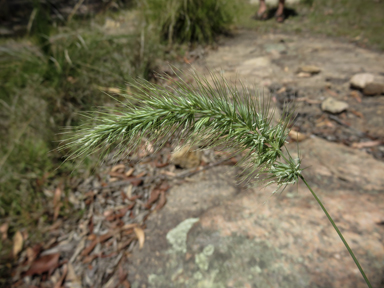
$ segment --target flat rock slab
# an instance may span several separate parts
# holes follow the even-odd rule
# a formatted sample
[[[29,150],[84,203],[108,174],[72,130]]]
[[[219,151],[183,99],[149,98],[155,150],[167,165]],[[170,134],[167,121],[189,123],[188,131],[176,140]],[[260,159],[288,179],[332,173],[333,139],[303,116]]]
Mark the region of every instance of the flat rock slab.
[[[154,287],[366,287],[364,281],[340,239],[310,193],[302,183],[298,187],[291,187],[275,197],[269,197],[275,188],[271,186],[263,190],[255,188],[246,190],[236,185],[235,170],[229,167],[218,167],[195,176],[186,184],[172,188],[166,207],[147,222],[147,240],[142,251],[135,251],[131,259],[129,275],[133,288]],[[303,142],[300,152],[305,160],[305,166],[310,166],[305,172],[309,181],[340,228],[365,270],[374,287],[380,287],[384,270],[384,226],[379,224],[384,218],[383,179],[375,170],[384,171],[384,164],[368,157],[360,151],[314,138]],[[330,178],[332,185],[319,186],[317,175]],[[323,178],[319,183],[326,183]]]
[[[147,226],[146,242],[142,251],[135,251],[132,260],[136,265],[129,265],[130,270],[129,275],[134,278],[129,281],[138,287],[142,287],[142,284],[148,285],[149,276],[164,268],[167,261],[164,257],[168,257],[168,248],[177,246],[174,251],[183,251],[186,244],[186,235],[185,230],[189,231],[190,225],[193,224],[193,220],[188,221],[179,227],[178,231],[169,234],[170,231],[187,219],[197,219],[206,211],[210,208],[220,205],[229,198],[233,197],[239,192],[236,185],[234,175],[237,173],[233,167],[222,166],[213,168],[192,177],[182,185],[172,187],[167,194],[167,203],[165,207],[157,213],[152,215],[146,222]],[[177,235],[185,237],[177,240]]]
[[[293,35],[275,34],[262,34],[252,31],[239,31],[236,37],[223,41],[216,51],[208,53],[205,57],[194,63],[194,68],[204,73],[207,66],[210,71],[217,71],[227,79],[229,83],[239,85],[239,80],[250,89],[255,89],[262,93],[267,95],[274,85],[285,88],[290,92],[285,95],[298,93],[298,98],[309,99],[311,103],[297,102],[299,112],[305,115],[308,127],[300,131],[310,134],[328,133],[319,128],[314,128],[315,124],[309,124],[308,120],[318,118],[322,115],[321,104],[325,99],[331,96],[336,100],[348,105],[347,118],[342,120],[355,129],[366,133],[373,137],[384,138],[384,96],[360,96],[360,92],[354,91],[361,99],[351,98],[351,78],[355,77],[354,83],[361,86],[373,80],[378,83],[383,83],[383,72],[384,54],[358,47],[350,43],[322,37],[302,37]],[[322,71],[319,73],[298,72],[299,67],[305,67],[305,71]],[[334,110],[338,113],[346,109],[346,105],[340,110]],[[320,130],[320,132],[308,131],[314,129]],[[361,74],[362,70],[368,72]],[[338,129],[336,124],[334,129]],[[355,139],[351,142],[359,141]]]
[[[342,186],[362,192],[366,192],[384,194],[384,163],[375,159],[370,155],[363,151],[350,148],[341,144],[332,143],[319,138],[315,138],[310,140],[302,142],[299,149],[300,153],[304,155],[303,163],[303,167],[309,167],[305,174],[310,174],[310,178],[314,180],[320,180],[319,183],[326,181],[322,178],[326,177],[339,179],[334,181],[340,183],[335,188]]]

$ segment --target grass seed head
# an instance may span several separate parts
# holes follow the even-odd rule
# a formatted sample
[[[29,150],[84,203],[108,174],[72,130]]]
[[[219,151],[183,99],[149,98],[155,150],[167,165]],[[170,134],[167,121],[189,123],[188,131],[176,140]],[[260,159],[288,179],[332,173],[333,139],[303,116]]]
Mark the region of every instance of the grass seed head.
[[[123,154],[135,152],[139,147],[143,139],[152,143],[153,147],[159,149],[166,143],[171,140],[177,145],[190,145],[211,148],[231,149],[235,153],[240,153],[244,155],[240,162],[245,168],[245,179],[253,181],[257,179],[267,179],[269,183],[277,183],[278,187],[297,182],[301,172],[300,167],[300,159],[293,159],[289,154],[283,152],[289,130],[288,126],[292,118],[292,113],[283,113],[283,117],[276,123],[272,123],[272,116],[269,100],[262,95],[249,91],[245,85],[235,86],[231,85],[222,77],[211,73],[210,81],[205,77],[193,72],[194,85],[190,84],[183,80],[182,75],[176,73],[176,79],[169,76],[160,76],[163,81],[174,85],[166,87],[143,80],[138,80],[132,84],[132,91],[137,91],[132,95],[126,95],[126,101],[120,102],[121,107],[101,114],[96,125],[90,124],[83,127],[68,138],[61,149],[70,149],[72,153],[69,158],[80,158],[96,152],[102,157],[113,150],[116,156]],[[264,173],[267,177],[259,177]]]

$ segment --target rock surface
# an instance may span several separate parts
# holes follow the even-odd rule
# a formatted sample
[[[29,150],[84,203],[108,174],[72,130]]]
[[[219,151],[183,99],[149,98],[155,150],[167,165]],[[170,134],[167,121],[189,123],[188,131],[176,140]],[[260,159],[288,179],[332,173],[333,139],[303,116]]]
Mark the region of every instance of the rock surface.
[[[374,75],[369,73],[360,73],[355,75],[351,78],[350,83],[352,87],[360,89],[364,89],[367,84],[370,83],[374,82]]]
[[[384,93],[384,84],[378,83],[372,82],[374,83],[369,83],[364,87],[363,91],[364,95],[371,96],[379,95]]]
[[[185,146],[180,148],[176,148],[171,157],[171,162],[181,167],[182,168],[194,168],[200,165],[202,155],[201,151],[199,151],[189,146]]]
[[[271,64],[271,60],[267,57],[259,57],[251,59],[245,61],[237,68],[237,72],[241,75],[253,75],[257,77],[264,78],[270,76],[272,72]]]
[[[236,185],[236,172],[230,168],[218,167],[192,177],[182,185],[171,189],[166,206],[156,214],[152,215],[147,223],[146,240],[143,250],[134,252],[129,267],[129,277],[133,288],[154,287],[328,287],[367,287],[348,253],[327,219],[309,192],[301,182],[298,186],[288,187],[279,197],[271,197],[272,186],[264,190],[255,188],[247,190]],[[323,99],[331,96],[346,101],[349,106],[348,112],[334,117],[351,124],[354,129],[384,138],[384,97],[361,97],[360,92],[354,97],[350,96],[350,80],[352,76],[361,72],[363,66],[374,75],[381,75],[384,55],[360,48],[345,42],[321,38],[304,39],[293,35],[271,34],[263,35],[247,31],[223,42],[216,51],[210,53],[193,66],[202,73],[206,67],[219,72],[233,84],[240,78],[247,87],[262,86],[269,82],[269,87],[276,86],[272,106],[280,101],[293,100],[302,115],[309,115],[298,127],[308,135],[315,134],[305,128],[311,120],[318,133],[331,130],[330,136],[340,137],[341,129],[338,123],[329,120],[329,115],[322,111],[320,105]],[[363,151],[317,138],[307,139],[299,144],[304,170],[303,174],[339,226],[358,258],[374,287],[382,285],[384,266],[384,226],[378,224],[384,221],[384,179],[382,175],[384,164]],[[299,78],[296,73],[298,67],[307,63],[321,63],[322,72],[313,77]],[[295,157],[297,142],[288,145]]]
[[[365,152],[347,147],[345,145],[333,143],[327,141],[319,138],[304,141],[300,146],[300,152],[310,158],[307,163],[303,162],[303,166],[312,165],[311,173],[314,171],[320,175],[331,175],[352,184],[362,190],[367,191],[372,191],[375,193],[384,193],[384,179],[382,176],[384,169],[384,163],[376,160]],[[316,178],[315,174],[311,175]]]
[[[364,282],[355,265],[338,236],[317,204],[304,185],[300,184],[298,188],[290,187],[279,197],[269,197],[274,187],[263,189],[256,188],[245,190],[236,185],[235,174],[230,168],[219,167],[200,175],[193,176],[189,185],[173,188],[168,198],[169,202],[165,208],[147,222],[149,233],[143,250],[134,252],[130,269],[132,287],[330,287],[366,287]],[[378,287],[384,267],[383,227],[375,223],[383,218],[384,203],[383,198],[384,179],[377,175],[384,169],[384,163],[367,158],[364,152],[314,138],[303,143],[301,150],[305,162],[307,179],[341,229],[347,240],[359,259],[374,287]],[[318,176],[328,180],[323,187],[317,185]],[[343,185],[337,180],[343,176]]]
[[[341,112],[345,111],[349,107],[348,103],[341,101],[336,100],[333,98],[330,97],[328,98],[322,102],[321,107],[323,111],[329,112],[335,114],[341,113]]]

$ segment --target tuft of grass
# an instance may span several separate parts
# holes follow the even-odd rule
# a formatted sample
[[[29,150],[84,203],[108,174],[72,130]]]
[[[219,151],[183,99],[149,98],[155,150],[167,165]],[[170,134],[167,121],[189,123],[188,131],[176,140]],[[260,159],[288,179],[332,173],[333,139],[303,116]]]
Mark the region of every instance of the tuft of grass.
[[[212,42],[217,35],[227,33],[229,27],[233,22],[236,11],[236,6],[233,1],[225,0],[148,0],[143,3],[144,12],[148,22],[158,29],[162,39],[166,41],[170,44],[174,42],[181,43],[197,42],[202,43],[207,43]]]
[[[160,44],[156,37],[150,37],[145,27],[127,32],[122,30],[115,33],[107,32],[95,22],[73,20],[69,26],[41,28],[46,34],[33,35],[19,40],[3,40],[0,44],[0,78],[5,80],[0,82],[0,132],[2,136],[0,143],[0,217],[10,224],[10,233],[23,227],[34,228],[40,217],[29,217],[45,211],[46,201],[51,201],[43,194],[43,186],[58,182],[67,175],[71,174],[74,167],[68,164],[60,166],[64,155],[53,150],[59,138],[58,134],[63,126],[76,126],[82,123],[77,113],[99,105],[106,105],[111,99],[99,88],[119,87],[123,83],[137,77],[149,79],[155,64],[155,58],[162,57]],[[55,170],[59,165],[61,169]]]

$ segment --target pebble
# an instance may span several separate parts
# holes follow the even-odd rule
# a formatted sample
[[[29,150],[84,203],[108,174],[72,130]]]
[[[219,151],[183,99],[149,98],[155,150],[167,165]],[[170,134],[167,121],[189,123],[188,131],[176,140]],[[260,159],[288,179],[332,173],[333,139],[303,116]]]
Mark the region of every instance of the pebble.
[[[312,76],[313,75],[307,72],[299,72],[297,75],[297,77],[302,78],[307,78]]]
[[[267,57],[259,57],[251,59],[250,59],[244,62],[243,62],[242,66],[262,67],[266,67],[271,65],[271,60]]]
[[[374,80],[374,75],[369,73],[358,73],[360,74],[356,74],[351,78],[350,83],[352,87],[360,89],[364,89],[365,87],[368,83],[372,83]]]
[[[369,96],[379,95],[384,93],[384,84],[378,83],[376,83],[372,82],[374,83],[369,83],[365,86],[363,90],[363,94]]]
[[[348,103],[341,101],[336,100],[333,98],[330,97],[328,98],[322,102],[321,107],[322,110],[328,112],[336,114],[345,111],[349,107]]]
[[[189,146],[185,146],[183,147],[177,147],[173,153],[170,160],[174,164],[187,169],[194,168],[200,165],[202,155],[201,151],[198,151],[193,148]]]
[[[298,142],[300,142],[306,139],[307,137],[308,136],[304,134],[293,130],[290,130],[288,135],[289,135],[292,140]]]
[[[321,72],[321,69],[319,67],[311,65],[305,65],[307,66],[302,66],[298,68],[298,73],[304,72],[302,73],[308,73],[312,75],[317,74]]]

